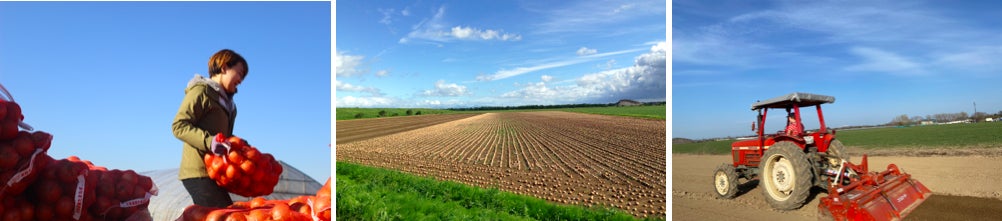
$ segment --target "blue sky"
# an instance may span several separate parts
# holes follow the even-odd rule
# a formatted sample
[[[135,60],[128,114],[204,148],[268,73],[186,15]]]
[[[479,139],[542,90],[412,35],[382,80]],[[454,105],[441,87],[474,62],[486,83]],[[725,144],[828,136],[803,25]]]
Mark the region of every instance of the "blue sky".
[[[182,143],[171,134],[171,124],[183,97],[186,84],[196,74],[207,75],[208,57],[222,48],[234,49],[248,60],[249,72],[234,100],[239,110],[234,133],[247,139],[253,145],[301,170],[322,183],[331,173],[331,67],[331,2],[0,2],[0,81],[22,107],[26,122],[40,130],[54,134],[54,139],[49,154],[57,158],[75,155],[111,169],[144,171],[179,167]]]
[[[607,1],[434,1],[343,1],[336,5],[337,29],[334,61],[336,72],[335,88],[337,107],[417,107],[438,108],[484,106],[542,105],[581,103],[611,103],[623,99],[650,101],[666,101],[666,54],[669,46],[667,42],[666,5],[664,1],[611,0]]]
[[[749,110],[753,102],[797,91],[836,96],[836,103],[823,106],[826,121],[830,127],[883,124],[900,115],[919,116],[963,112],[973,115],[976,101],[978,112],[995,113],[1002,111],[1002,58],[1002,12],[1001,1],[713,1],[677,0],[672,2],[672,137],[703,138],[749,135],[755,113]],[[773,123],[766,131],[779,131],[784,122],[778,114],[769,116]],[[807,128],[818,128],[816,116],[804,121]]]

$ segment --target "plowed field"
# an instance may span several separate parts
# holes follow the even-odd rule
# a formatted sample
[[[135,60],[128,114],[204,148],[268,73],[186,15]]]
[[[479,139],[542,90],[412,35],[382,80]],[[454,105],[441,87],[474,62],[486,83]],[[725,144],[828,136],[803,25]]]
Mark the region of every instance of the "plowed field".
[[[1002,164],[998,163],[1002,158],[995,156],[943,156],[921,157],[897,156],[870,156],[869,160],[870,170],[884,170],[887,164],[894,164],[933,191],[933,196],[918,207],[904,220],[1002,220],[1002,188],[998,184],[1002,175]],[[712,189],[712,173],[717,166],[731,161],[730,155],[672,155],[672,220],[816,220],[817,208],[821,197],[826,197],[824,192],[808,198],[808,203],[798,210],[788,211],[773,210],[765,201],[757,181],[752,181],[739,188],[739,196],[733,199],[716,199]],[[860,157],[853,157],[852,161],[857,161]]]
[[[436,114],[434,115],[424,115],[400,117],[382,118],[374,118],[366,119],[337,121],[336,140],[337,145],[371,138],[420,128],[464,118],[470,117],[477,114]]]
[[[494,187],[507,191],[534,196],[558,203],[585,205],[605,205],[619,208],[640,216],[665,216],[666,183],[665,160],[666,146],[665,121],[550,111],[535,112],[488,113],[412,130],[348,143],[338,141],[337,156],[339,160],[399,170],[420,175],[426,175],[483,187]],[[339,140],[341,130],[350,131],[357,130],[338,121]]]

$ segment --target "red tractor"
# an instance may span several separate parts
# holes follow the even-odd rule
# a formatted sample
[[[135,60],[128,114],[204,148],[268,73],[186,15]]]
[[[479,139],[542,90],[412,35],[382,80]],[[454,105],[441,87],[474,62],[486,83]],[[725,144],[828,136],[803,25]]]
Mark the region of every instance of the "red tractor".
[[[837,220],[897,220],[903,218],[931,195],[931,191],[892,164],[884,172],[869,172],[866,155],[862,156],[862,163],[858,165],[849,162],[849,154],[840,141],[836,140],[836,131],[827,128],[824,120],[821,104],[832,103],[836,100],[831,96],[803,93],[793,93],[754,103],[750,109],[759,112],[751,130],[757,130],[757,138],[735,142],[731,146],[733,162],[720,165],[714,173],[714,187],[718,198],[728,199],[736,197],[739,191],[739,179],[757,180],[764,197],[771,207],[780,210],[791,210],[803,207],[814,186],[828,191],[828,196],[822,198],[819,207],[819,215]],[[802,133],[781,131],[775,134],[766,134],[764,127],[769,109],[783,109],[798,122],[802,122],[800,108],[816,107],[819,130]]]

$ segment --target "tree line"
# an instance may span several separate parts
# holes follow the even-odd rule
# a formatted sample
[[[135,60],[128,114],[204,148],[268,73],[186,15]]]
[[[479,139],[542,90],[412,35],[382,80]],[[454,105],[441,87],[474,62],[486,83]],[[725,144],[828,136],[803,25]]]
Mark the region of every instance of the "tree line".
[[[580,104],[570,104],[548,105],[533,105],[511,106],[484,106],[478,107],[456,108],[449,108],[446,110],[459,111],[476,111],[499,110],[516,110],[539,109],[551,109],[568,108],[591,107],[601,107],[616,106],[618,103],[596,104],[592,104],[582,103]],[[665,105],[667,103],[663,101],[661,102],[643,102],[642,105],[646,106]]]
[[[974,122],[980,122],[985,121],[986,118],[997,118],[1002,117],[1002,110],[994,114],[988,114],[984,112],[977,112],[971,115],[966,112],[950,113],[942,113],[930,115],[926,115],[925,117],[919,116],[913,116],[909,117],[906,113],[893,118],[887,125],[896,126],[901,126],[919,124],[924,121],[930,121],[936,123],[943,123],[956,121],[971,120]]]

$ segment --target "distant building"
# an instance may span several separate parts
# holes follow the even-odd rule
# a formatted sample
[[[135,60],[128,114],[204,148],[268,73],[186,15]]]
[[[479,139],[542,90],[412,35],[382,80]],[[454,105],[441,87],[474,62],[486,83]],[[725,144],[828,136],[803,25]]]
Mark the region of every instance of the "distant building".
[[[616,106],[638,106],[642,105],[642,103],[632,100],[626,99],[625,99],[618,101],[616,104]]]
[[[942,124],[949,124],[966,123],[970,123],[974,122],[970,119],[964,119],[966,120],[962,120],[947,122]]]

